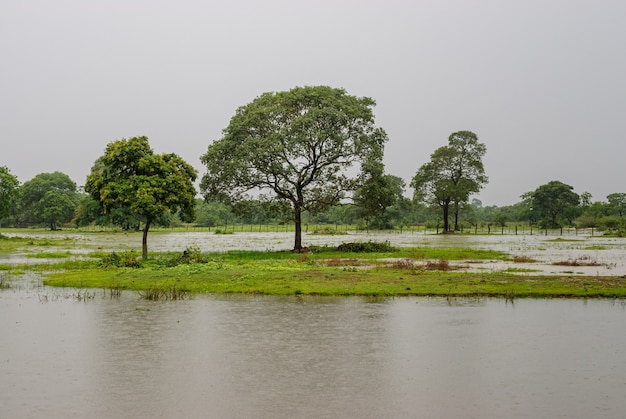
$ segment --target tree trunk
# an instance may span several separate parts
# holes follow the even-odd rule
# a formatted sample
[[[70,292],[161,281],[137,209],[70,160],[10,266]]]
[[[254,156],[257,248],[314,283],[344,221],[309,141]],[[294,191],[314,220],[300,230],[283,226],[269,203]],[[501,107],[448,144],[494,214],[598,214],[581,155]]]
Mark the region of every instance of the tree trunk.
[[[151,218],[147,218],[143,231],[142,240],[142,258],[147,260],[148,254],[147,239],[148,233],[151,223]]]
[[[295,232],[294,251],[299,252],[302,250],[302,209],[297,203],[294,207],[294,212]]]
[[[449,203],[445,202],[443,205],[443,229],[444,233],[450,232],[449,231]]]

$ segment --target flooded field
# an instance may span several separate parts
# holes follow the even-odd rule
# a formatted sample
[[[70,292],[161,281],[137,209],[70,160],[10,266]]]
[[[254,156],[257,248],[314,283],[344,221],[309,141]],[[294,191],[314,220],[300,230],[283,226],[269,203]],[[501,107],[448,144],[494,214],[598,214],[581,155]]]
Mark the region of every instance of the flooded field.
[[[616,238],[586,235],[547,236],[542,234],[528,235],[442,235],[419,233],[352,233],[339,235],[325,235],[303,234],[303,246],[326,246],[355,241],[389,241],[392,245],[402,247],[456,247],[499,250],[511,255],[513,261],[461,261],[451,264],[458,268],[470,271],[496,271],[513,270],[525,275],[538,274],[620,276],[626,275],[626,238]],[[182,251],[189,246],[195,246],[206,252],[236,250],[257,250],[262,251],[287,250],[293,247],[293,232],[261,233],[250,232],[220,235],[209,232],[156,232],[149,235],[149,251]],[[45,240],[50,234],[66,239],[68,245],[55,250],[66,251],[77,256],[96,249],[109,251],[132,250],[141,251],[141,234],[62,233],[19,233],[20,236]],[[47,260],[34,260],[24,252],[11,255],[0,255],[0,263],[41,263]],[[46,248],[28,248],[29,252],[46,251]]]
[[[525,299],[445,298],[278,297],[241,295],[197,295],[186,301],[143,301],[137,292],[125,291],[114,297],[104,291],[45,287],[36,273],[9,275],[0,273],[11,287],[0,289],[0,418],[178,418],[285,418],[304,417],[327,418],[436,417],[499,418],[556,417],[579,418],[622,418],[626,413],[626,362],[624,358],[626,309],[623,300]],[[305,235],[305,245],[333,245],[350,241],[387,241],[396,246],[470,247],[501,250],[534,263],[459,261],[469,269],[503,269],[526,266],[546,272],[580,274],[593,267],[593,274],[624,275],[625,240],[599,237],[477,236],[410,234],[351,234],[339,236]],[[156,251],[181,251],[191,245],[209,251],[239,249],[272,250],[290,249],[291,233],[241,233],[229,235],[160,232],[150,236],[150,248]],[[140,251],[140,234],[63,234],[63,245],[53,249],[79,257],[94,249]],[[2,256],[0,263],[41,263],[40,259],[28,258],[29,252],[50,250],[45,245]],[[598,261],[596,266],[555,266],[551,262],[565,260]],[[45,242],[46,234],[31,237]]]

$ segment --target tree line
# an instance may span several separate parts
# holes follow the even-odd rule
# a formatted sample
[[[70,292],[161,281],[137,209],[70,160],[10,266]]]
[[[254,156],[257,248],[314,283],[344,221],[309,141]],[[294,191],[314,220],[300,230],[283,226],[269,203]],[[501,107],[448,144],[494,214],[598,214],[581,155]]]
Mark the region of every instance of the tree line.
[[[427,162],[419,168],[409,184],[413,191],[412,199],[405,196],[405,180],[386,172],[383,162],[384,146],[388,140],[386,132],[375,124],[372,98],[350,96],[344,90],[321,86],[295,88],[288,91],[265,93],[238,109],[219,139],[211,143],[200,159],[207,171],[199,180],[200,196],[194,185],[198,177],[196,170],[175,153],[155,154],[145,136],[111,141],[94,164],[82,189],[62,172],[42,173],[21,184],[7,167],[0,167],[0,226],[26,227],[46,226],[53,230],[63,226],[112,226],[143,231],[143,256],[147,257],[147,236],[151,225],[168,226],[184,223],[210,227],[214,225],[288,223],[294,225],[294,251],[302,250],[302,226],[309,223],[345,224],[370,229],[396,229],[419,224],[447,233],[483,224],[501,226],[511,223],[526,223],[544,228],[568,226],[595,227],[622,235],[625,231],[626,193],[616,193],[607,196],[607,201],[592,202],[589,193],[576,194],[571,186],[555,180],[521,195],[521,201],[511,206],[485,207],[471,195],[479,192],[488,182],[482,160],[487,150],[472,131],[458,131],[449,136],[447,144],[434,151]]]

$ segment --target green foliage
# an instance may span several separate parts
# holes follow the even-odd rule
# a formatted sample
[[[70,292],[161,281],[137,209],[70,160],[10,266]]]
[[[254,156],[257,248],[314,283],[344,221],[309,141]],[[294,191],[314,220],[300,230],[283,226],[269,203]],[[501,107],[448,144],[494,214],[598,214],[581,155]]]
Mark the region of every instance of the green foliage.
[[[598,228],[603,231],[607,234],[611,234],[615,235],[619,237],[624,237],[626,234],[626,218],[618,216],[606,216],[599,219],[597,223]]]
[[[403,199],[403,195],[405,184],[403,180],[396,176],[384,174],[384,164],[378,159],[372,159],[365,162],[362,169],[361,185],[354,193],[353,200],[357,208],[357,212],[359,216],[364,218],[368,224],[378,228],[387,228],[391,227],[389,220],[389,214],[386,214],[386,210]]]
[[[237,218],[229,205],[221,202],[199,200],[196,206],[196,217],[195,215],[196,225],[207,227],[222,226],[234,223]]]
[[[621,217],[626,214],[626,193],[612,193],[607,196],[609,210],[610,210],[611,214],[620,216]]]
[[[542,228],[555,228],[560,227],[564,224],[572,222],[580,212],[580,196],[573,191],[573,187],[565,184],[559,181],[551,181],[546,184],[539,186],[534,192],[530,192],[522,196],[529,202],[533,218],[539,223]]]
[[[196,191],[193,183],[197,176],[196,170],[176,154],[155,154],[149,145],[147,137],[135,137],[112,142],[107,145],[105,152],[95,163],[85,185],[85,191],[101,204],[106,212],[120,209],[127,214],[143,219],[144,223],[142,256],[147,259],[147,233],[153,221],[170,213],[177,213],[185,221],[193,221]]]
[[[40,200],[34,205],[33,214],[39,222],[45,222],[50,228],[50,230],[56,230],[61,223],[69,222],[73,217],[76,204],[69,193],[57,189],[53,189],[46,192]]]
[[[324,86],[311,87],[298,87],[286,92],[264,93],[249,104],[239,108],[224,132],[223,138],[212,143],[200,160],[208,169],[201,182],[201,190],[207,200],[221,199],[233,202],[242,200],[246,192],[253,190],[269,190],[278,201],[288,202],[292,207],[295,226],[294,250],[301,250],[302,211],[317,213],[339,202],[346,192],[354,190],[358,185],[357,179],[349,177],[350,169],[375,156],[381,156],[387,136],[383,130],[375,127],[372,109],[375,103],[372,99],[350,96],[342,89],[335,89]]]
[[[419,202],[424,202],[439,206],[442,210],[443,228],[446,232],[450,230],[449,223],[450,209],[453,210],[455,223],[453,228],[458,229],[458,215],[464,204],[468,202],[471,194],[479,191],[488,180],[485,174],[482,159],[486,152],[486,146],[478,141],[477,135],[469,131],[460,131],[451,134],[448,140],[448,145],[441,147],[431,154],[430,161],[421,166],[409,185],[415,189],[414,199]]]
[[[389,241],[381,242],[377,242],[369,241],[367,242],[355,242],[343,243],[338,246],[337,250],[341,252],[363,253],[384,252],[390,252],[397,251],[397,249],[390,245]]]
[[[37,175],[32,179],[24,183],[20,188],[21,192],[20,205],[18,209],[21,218],[25,224],[47,225],[52,230],[56,229],[58,224],[70,221],[73,217],[74,211],[77,205],[78,197],[76,183],[71,180],[68,175],[57,171],[53,173],[42,173]]]
[[[101,259],[100,266],[107,268],[115,267],[116,268],[124,267],[125,268],[137,268],[141,267],[141,262],[137,259],[137,255],[131,251],[127,251],[125,252],[113,252],[105,256]]]
[[[5,166],[0,166],[0,219],[7,217],[18,196],[19,190],[19,183],[18,178],[11,174],[9,169]]]

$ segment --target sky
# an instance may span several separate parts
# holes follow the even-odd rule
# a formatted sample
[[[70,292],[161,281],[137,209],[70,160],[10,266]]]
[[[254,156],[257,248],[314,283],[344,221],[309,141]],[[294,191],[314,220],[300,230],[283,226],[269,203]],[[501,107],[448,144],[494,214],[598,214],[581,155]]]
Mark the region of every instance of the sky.
[[[409,181],[437,148],[446,145],[450,133],[463,130],[475,132],[488,149],[483,161],[489,182],[476,197],[485,205],[513,205],[521,200],[519,196],[555,179],[572,186],[577,193],[590,192],[594,201],[606,201],[607,194],[626,191],[622,166],[626,155],[626,3],[622,0],[440,0],[435,1],[371,0],[229,0],[104,0],[0,0],[0,166],[6,166],[22,183],[41,173],[62,171],[80,186],[110,141],[145,135],[156,153],[176,153],[197,169],[201,177],[206,171],[199,159],[213,141],[218,140],[238,107],[247,104],[262,93],[288,90],[297,86],[326,85],[345,89],[349,95],[374,98],[376,123],[390,136],[385,149],[386,172],[405,179],[410,197]]]

